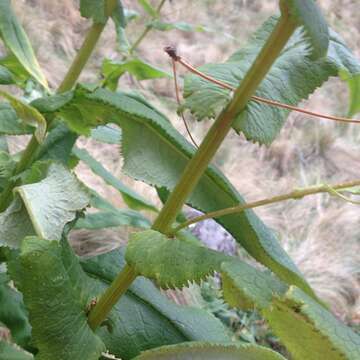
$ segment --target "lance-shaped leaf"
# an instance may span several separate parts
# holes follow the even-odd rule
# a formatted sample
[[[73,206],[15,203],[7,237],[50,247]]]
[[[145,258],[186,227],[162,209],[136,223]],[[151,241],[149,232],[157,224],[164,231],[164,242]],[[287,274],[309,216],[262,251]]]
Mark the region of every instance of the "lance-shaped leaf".
[[[35,108],[23,102],[9,94],[3,91],[0,91],[0,95],[8,100],[15,111],[17,115],[21,120],[30,125],[36,127],[35,135],[39,143],[43,142],[46,132],[46,125],[47,127],[46,121],[42,114]]]
[[[222,262],[229,259],[226,255],[186,241],[177,239],[170,239],[158,232],[153,230],[148,230],[143,232],[133,233],[130,238],[126,253],[126,260],[139,274],[151,279],[155,280],[158,285],[163,288],[181,288],[189,285],[190,282],[194,282],[199,283],[208,276],[219,270]]]
[[[3,340],[0,340],[0,359],[9,360],[32,360],[35,358],[32,354],[25,351],[14,344],[9,343]]]
[[[190,341],[207,341],[230,342],[229,336],[220,321],[204,310],[179,306],[160,293],[150,280],[138,277],[126,293],[114,307],[108,318],[108,323],[111,331],[104,326],[98,331],[110,352],[125,360],[132,359],[142,351],[162,346]],[[92,279],[96,279],[100,292],[113,280],[125,265],[124,255],[125,249],[118,250],[89,259],[82,262],[83,269],[90,275]],[[74,270],[74,261],[68,261],[68,267]]]
[[[136,211],[125,209],[118,209],[115,211],[102,211],[95,213],[90,213],[81,218],[76,222],[75,229],[91,229],[91,230],[123,226],[128,226],[147,229],[151,226],[151,222],[140,213]]]
[[[130,188],[124,184],[117,178],[104,168],[104,166],[90,155],[85,149],[81,149],[74,147],[72,151],[74,155],[86,164],[94,173],[102,178],[107,184],[112,186],[120,192],[124,200],[129,207],[135,209],[144,209],[149,210],[156,211],[156,207],[149,202]]]
[[[304,360],[302,359],[316,360],[321,358],[326,359],[339,360],[341,359],[356,360],[360,358],[360,336],[353,331],[337,319],[328,311],[310,298],[299,289],[295,287],[290,287],[284,297],[277,298],[275,297],[270,307],[262,311],[263,316],[267,319],[275,334],[280,337],[283,343],[291,353],[294,360]]]
[[[33,132],[33,128],[21,121],[14,110],[9,103],[0,103],[0,135],[19,135],[30,134]]]
[[[6,326],[10,330],[12,339],[19,345],[23,347],[27,346],[31,337],[31,328],[28,319],[28,315],[23,303],[22,294],[9,285],[9,280],[5,274],[0,273],[0,322]],[[3,359],[7,359],[5,356]]]
[[[196,360],[241,360],[285,360],[285,358],[276,352],[266,348],[254,345],[246,344],[229,344],[198,342],[191,342],[177,345],[163,347],[147,351],[138,356],[134,360]]]
[[[290,13],[300,25],[303,25],[307,35],[312,45],[312,58],[316,59],[326,55],[329,44],[329,30],[325,19],[321,11],[314,0],[280,0],[287,5]]]
[[[127,72],[132,75],[139,80],[155,79],[156,78],[171,77],[170,74],[147,63],[140,59],[136,58],[123,62],[118,62],[110,60],[104,60],[102,67],[102,72],[105,78],[104,81],[105,86],[114,91],[117,89],[119,79],[123,74]]]
[[[82,133],[88,133],[91,126],[96,126],[100,123],[114,122],[122,128],[122,153],[124,157],[124,171],[135,179],[143,181],[151,185],[173,189],[177,183],[187,163],[196,150],[178,133],[165,116],[156,111],[144,101],[122,93],[113,93],[103,89],[99,89],[92,93],[87,93],[81,89],[66,105],[57,107],[56,113],[64,118],[70,127]],[[276,273],[285,282],[296,285],[312,296],[312,290],[302,277],[300,272],[278,242],[272,231],[251,211],[247,211],[217,219],[252,256]],[[210,166],[206,171],[187,204],[204,212],[209,212],[245,203],[243,199],[216,167]],[[44,109],[50,110],[46,105],[46,99],[37,103]]]
[[[46,241],[32,236],[24,239],[19,260],[14,260],[9,263],[9,271],[16,285],[23,294],[25,304],[29,312],[30,321],[32,326],[32,341],[39,351],[35,358],[40,360],[61,359],[98,360],[101,354],[105,350],[105,346],[98,336],[88,326],[86,313],[78,299],[70,277],[62,261],[61,254],[61,247],[57,241]]]
[[[276,334],[291,353],[293,360],[300,360],[305,359],[314,360],[322,358],[338,360],[342,359],[357,360],[360,355],[360,337],[337,319],[323,306],[294,286],[289,287],[276,278],[253,267],[236,261],[223,263],[221,272],[223,281],[224,297],[230,305],[241,308],[257,308]]]
[[[30,74],[41,84],[47,89],[47,82],[41,70],[28,38],[23,28],[17,19],[13,11],[9,0],[0,0],[0,35],[6,46],[12,53],[26,70]]]
[[[360,74],[360,63],[346,46],[338,34],[330,30],[330,42],[327,56],[314,61],[309,56],[309,43],[304,31],[301,27],[294,34],[255,93],[256,96],[292,105],[296,105],[310,95],[330,77],[345,73],[347,82]],[[290,111],[250,100],[244,110],[238,115],[233,124],[234,130],[244,133],[247,139],[262,144],[270,144],[279,133]],[[236,88],[239,84],[255,59],[260,49],[265,43],[276,23],[277,18],[270,18],[255,34],[247,46],[234,54],[223,64],[209,64],[202,66],[199,70],[212,77]],[[184,93],[185,101],[183,106],[191,111],[198,120],[215,117],[230,100],[230,92],[202,78],[192,74],[185,77]]]
[[[77,213],[85,208],[89,203],[89,195],[83,186],[71,172],[62,165],[54,163],[49,166],[47,177],[40,182],[20,186],[15,189],[16,193],[19,194],[25,206],[37,235],[42,238],[52,240],[60,240],[65,225],[75,219]]]

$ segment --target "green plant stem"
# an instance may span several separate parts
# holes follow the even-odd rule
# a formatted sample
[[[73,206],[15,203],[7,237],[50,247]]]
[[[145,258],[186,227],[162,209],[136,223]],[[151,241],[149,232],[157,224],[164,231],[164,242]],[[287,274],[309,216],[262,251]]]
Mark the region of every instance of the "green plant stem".
[[[165,233],[171,232],[171,226],[182,207],[198,183],[201,177],[231,128],[233,121],[237,114],[243,110],[258,86],[265,76],[295,30],[296,25],[285,11],[281,17],[271,35],[247,74],[234,94],[232,101],[219,116],[211,128],[194,156],[187,165],[181,177],[158,216],[153,225],[153,229]]]
[[[131,55],[140,44],[152,29],[152,27],[151,25],[147,25],[143,31],[135,41],[131,47],[130,47],[129,52]],[[167,0],[161,0],[161,1],[157,7],[156,9],[157,15],[158,17],[159,15],[161,10],[166,1]],[[151,18],[154,19],[154,18],[155,17]]]
[[[332,195],[338,190],[349,188],[356,186],[360,186],[360,180],[357,180],[349,182],[333,185],[328,185],[324,184],[316,186],[312,186],[307,188],[294,190],[291,192],[269,198],[224,209],[211,212],[205,214],[191,219],[183,223],[178,226],[172,231],[171,235],[175,235],[179,231],[191,225],[207,219],[216,218],[245,211],[246,209],[250,209],[281,202],[289,200],[296,200],[308,196],[321,193],[328,193]],[[343,198],[347,201],[350,199]]]
[[[194,156],[189,162],[179,182],[169,197],[166,203],[154,223],[152,228],[165,234],[171,231],[171,226],[178,213],[191,193],[227,134],[230,130],[232,122],[235,117],[245,106],[287,42],[296,27],[289,17],[286,11],[284,12],[273,32],[238,89],[235,91],[233,99],[227,107],[220,115],[212,127],[198,150]],[[136,276],[135,270],[128,265],[117,277],[101,297],[99,301],[90,313],[89,318],[90,326],[94,329],[105,320],[112,307],[126,291]],[[96,312],[96,316],[92,314]],[[96,322],[92,319],[96,318]]]
[[[133,268],[126,264],[123,269],[117,276],[110,286],[106,290],[94,307],[90,312],[88,319],[89,326],[94,330],[101,324],[108,314],[112,308],[118,301],[121,296],[125,293],[131,284],[135,279],[137,275]]]
[[[94,50],[104,28],[106,24],[93,23],[87,34],[81,47],[57,91],[57,93],[62,93],[70,90],[75,84]],[[15,169],[13,176],[19,174],[30,166],[40,145],[34,135],[32,137],[24,151]],[[12,191],[19,181],[9,181],[5,186],[3,191],[0,196],[0,212],[4,211],[10,203],[12,198]],[[108,0],[107,5],[107,14],[111,14],[117,6],[117,0]],[[49,119],[47,126],[49,128],[51,124],[51,119]]]

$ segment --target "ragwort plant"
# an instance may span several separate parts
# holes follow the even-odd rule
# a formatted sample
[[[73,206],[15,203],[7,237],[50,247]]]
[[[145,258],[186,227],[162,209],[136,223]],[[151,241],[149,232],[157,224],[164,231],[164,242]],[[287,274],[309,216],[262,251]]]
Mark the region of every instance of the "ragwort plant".
[[[256,33],[247,46],[233,54],[225,63],[205,65],[185,78],[183,111],[188,108],[198,120],[215,117],[215,121],[198,148],[191,145],[172,125],[165,116],[138,94],[116,91],[119,78],[127,72],[140,80],[169,76],[136,56],[136,49],[151,30],[197,29],[186,23],[170,24],[161,21],[160,12],[165,0],[155,8],[146,0],[139,1],[149,19],[144,31],[131,46],[126,38],[126,25],[137,14],[126,9],[116,0],[80,0],[80,12],[93,23],[65,78],[56,92],[50,90],[25,33],[12,10],[10,0],[0,0],[0,34],[8,53],[0,60],[0,83],[17,87],[24,95],[21,99],[10,94],[4,85],[1,90],[0,117],[1,148],[0,157],[0,263],[0,321],[10,332],[10,339],[0,339],[0,359],[9,359],[149,359],[284,359],[282,355],[261,346],[234,340],[219,320],[204,310],[178,306],[168,300],[158,289],[181,288],[192,282],[199,283],[215,272],[220,273],[223,298],[230,306],[243,310],[257,309],[294,359],[360,359],[360,337],[334,317],[308,284],[269,228],[261,221],[251,208],[323,192],[351,201],[343,192],[356,193],[359,180],[333,185],[323,184],[247,204],[221,172],[209,163],[232,128],[250,141],[268,145],[275,139],[291,110],[257,101],[256,97],[294,107],[332,76],[339,76],[349,84],[351,97],[350,116],[359,111],[360,64],[338,35],[328,27],[314,0],[280,0],[279,15],[270,18]],[[84,150],[76,147],[75,142],[79,135],[91,136],[99,141],[121,144],[124,173],[157,188],[164,205],[161,210],[122,183]],[[66,240],[72,228],[98,228],[129,225],[140,230],[131,234],[127,247],[86,259],[77,258]],[[205,248],[187,230],[188,225],[211,216],[227,230],[250,255],[267,269],[262,270],[233,257]],[[122,62],[104,60],[101,82],[94,84],[77,84],[77,80],[93,51],[109,18],[115,22]],[[118,209],[79,181],[70,170],[81,160],[120,192],[128,208]],[[9,154],[5,135],[33,134],[27,146],[21,153]],[[189,221],[179,215],[185,204],[202,211],[205,215]],[[142,210],[156,212],[156,220],[152,223],[142,214]],[[30,102],[26,95],[34,88],[41,96]],[[173,50],[167,48],[174,62],[182,60]],[[99,210],[94,213],[83,212],[89,206]]]

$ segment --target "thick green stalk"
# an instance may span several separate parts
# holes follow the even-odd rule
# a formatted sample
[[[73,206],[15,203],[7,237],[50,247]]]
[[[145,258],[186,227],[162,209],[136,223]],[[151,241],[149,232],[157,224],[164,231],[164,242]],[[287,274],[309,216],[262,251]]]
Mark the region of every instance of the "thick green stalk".
[[[191,219],[181,224],[171,231],[171,235],[175,235],[179,231],[191,225],[207,219],[213,219],[232,214],[237,214],[249,209],[250,209],[273,204],[289,200],[294,200],[301,199],[304,197],[321,193],[327,193],[338,196],[337,190],[341,190],[357,186],[360,186],[360,180],[353,180],[355,181],[332,185],[328,185],[324,184],[316,186],[312,186],[307,188],[294,190],[288,193],[248,203],[211,212],[205,214]],[[345,198],[346,202],[350,199]]]
[[[125,265],[124,269],[120,272],[116,278],[112,283],[106,290],[90,313],[88,319],[89,326],[94,330],[101,324],[108,314],[112,308],[118,301],[121,296],[125,293],[131,284],[135,279],[137,275],[132,267]]]
[[[104,28],[106,23],[103,24],[93,23],[87,34],[85,39],[81,47],[69,69],[63,81],[56,92],[61,93],[70,90],[76,83],[81,73],[94,50]],[[30,166],[34,159],[36,153],[39,147],[39,144],[33,135],[24,151],[20,160],[15,170],[13,175],[17,175]],[[12,191],[17,184],[17,181],[10,181],[5,186],[3,191],[0,196],[0,212],[4,211],[8,206],[12,198]],[[107,5],[107,14],[111,14],[117,6],[117,0],[108,0]],[[48,120],[48,129],[52,121]]]
[[[289,17],[286,11],[283,13],[276,27],[258,56],[239,88],[235,91],[233,99],[227,107],[220,115],[212,127],[198,150],[185,169],[183,174],[154,223],[152,228],[163,233],[171,232],[171,226],[181,208],[197,184],[205,170],[227,134],[230,131],[233,120],[238,113],[242,111],[260,83],[263,79],[278,56],[292,34],[296,27]],[[90,313],[89,318],[90,325],[93,329],[100,324],[106,318],[112,307],[126,291],[136,277],[136,273],[133,268],[126,266],[113,282],[110,287],[103,295]],[[92,320],[95,316],[96,322]]]
[[[274,30],[249,71],[234,94],[232,101],[219,116],[209,131],[198,150],[185,169],[178,183],[172,192],[154,223],[153,228],[154,229],[164,233],[171,231],[171,226],[182,207],[198,183],[201,177],[204,172],[230,130],[234,119],[244,108],[267,73],[296,28],[296,24],[292,20],[286,12],[284,12]]]

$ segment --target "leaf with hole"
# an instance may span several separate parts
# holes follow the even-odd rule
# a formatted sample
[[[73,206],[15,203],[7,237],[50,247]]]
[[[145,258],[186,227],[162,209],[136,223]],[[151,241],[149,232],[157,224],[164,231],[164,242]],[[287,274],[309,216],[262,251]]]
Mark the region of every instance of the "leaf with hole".
[[[149,210],[156,211],[155,206],[131,189],[124,184],[107,170],[104,167],[100,162],[95,159],[84,149],[74,147],[72,151],[74,155],[86,164],[94,173],[102,178],[107,184],[112,186],[120,192],[124,200],[129,207],[135,209],[144,209]]]
[[[348,81],[360,74],[360,62],[346,46],[340,36],[333,31],[330,31],[330,43],[327,56],[314,61],[309,56],[309,43],[304,31],[301,27],[294,34],[254,94],[259,97],[291,105],[297,105],[303,100],[308,98],[315,90],[331,77],[340,75],[346,72]],[[279,133],[290,111],[251,100],[244,110],[234,120],[233,127],[235,131],[244,133],[247,139],[262,144],[270,145]],[[233,54],[224,64],[209,64],[199,67],[200,71],[235,88],[239,86],[244,76],[257,56],[259,49],[265,44],[266,40],[274,28],[278,18],[273,17],[268,20],[255,34],[246,47]],[[191,74],[185,77],[184,94],[185,101],[183,107],[190,110],[198,120],[216,117],[231,99],[230,91],[195,75]]]

